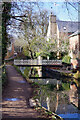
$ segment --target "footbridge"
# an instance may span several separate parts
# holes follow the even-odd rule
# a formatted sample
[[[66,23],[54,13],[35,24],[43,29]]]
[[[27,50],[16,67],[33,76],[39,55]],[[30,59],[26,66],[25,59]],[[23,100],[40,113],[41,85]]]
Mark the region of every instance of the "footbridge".
[[[32,59],[26,60],[20,59],[22,60],[16,59],[14,59],[14,65],[21,66],[62,66],[62,60],[42,60]]]

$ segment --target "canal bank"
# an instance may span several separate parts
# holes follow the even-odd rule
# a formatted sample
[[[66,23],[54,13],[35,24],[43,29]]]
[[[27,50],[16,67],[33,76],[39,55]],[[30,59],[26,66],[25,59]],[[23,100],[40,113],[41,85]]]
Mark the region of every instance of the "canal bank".
[[[35,110],[36,109],[30,107],[29,102],[29,100],[32,96],[33,90],[28,82],[26,81],[25,80],[15,69],[13,66],[9,65],[6,66],[6,67],[8,78],[8,83],[5,87],[2,95],[2,101],[1,106],[2,104],[2,110],[0,112],[2,112],[2,118],[3,120],[6,119],[8,120],[8,118],[11,119],[9,118],[14,119],[12,118],[17,119],[21,118],[24,119],[37,119],[37,120],[39,119],[44,120],[49,119],[44,116],[46,115],[40,115],[40,113]]]
[[[54,75],[53,75],[55,79],[49,79],[51,78],[43,79],[29,79],[29,83],[30,81],[33,86],[37,85],[36,86],[36,88],[34,94],[35,92],[34,97],[34,99],[38,99],[41,105],[42,106],[48,110],[53,112],[54,113],[58,114],[59,116],[63,116],[64,119],[67,120],[67,117],[70,117],[70,115],[73,117],[74,114],[78,115],[77,116],[77,118],[73,118],[74,119],[78,120],[79,119],[78,117],[80,112],[76,106],[75,107],[75,103],[78,107],[79,98],[78,100],[78,93],[77,89],[76,91],[71,90],[70,87],[71,82],[73,82],[73,80],[68,78],[72,78],[70,77],[63,77],[64,79],[60,78],[61,77],[59,76],[58,75],[57,73],[58,78],[57,76],[58,79],[57,80],[56,77],[55,72]],[[27,67],[23,68],[20,68],[22,72],[22,73],[26,73],[27,72]],[[57,88],[56,84],[57,82],[60,83],[59,89],[57,91],[56,87]],[[29,67],[28,69],[28,73],[30,73],[29,71]],[[59,78],[61,79],[59,81]],[[24,72],[25,70],[26,72]],[[55,84],[54,82],[55,80]]]
[[[34,105],[36,110],[41,114],[45,116],[47,119],[54,120],[63,120],[61,117],[54,113],[50,111],[43,106],[41,104],[39,100],[38,98],[37,100],[37,98],[39,94],[38,95],[40,88],[41,84],[39,84],[33,80],[31,78],[31,80],[27,77],[29,75],[27,73],[27,76],[25,75],[23,71],[23,70],[26,71],[25,70],[23,67],[23,69],[22,71],[22,68],[20,67],[14,66],[19,73],[26,79],[24,80],[27,80],[31,87],[32,89],[33,87],[32,101],[36,101],[34,102],[39,104],[36,104],[36,106]],[[28,71],[25,72],[28,72],[29,72],[29,69],[28,67]],[[38,102],[37,101],[38,99]],[[34,104],[34,103],[33,102],[33,104]]]

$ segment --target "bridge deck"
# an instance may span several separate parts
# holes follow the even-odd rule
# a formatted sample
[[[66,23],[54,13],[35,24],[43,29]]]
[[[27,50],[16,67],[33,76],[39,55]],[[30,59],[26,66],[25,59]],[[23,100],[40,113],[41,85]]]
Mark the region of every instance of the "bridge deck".
[[[36,60],[38,59],[32,60],[20,60],[16,59],[15,61],[14,59],[14,65],[23,66],[47,66],[45,65],[52,66],[62,66],[62,60]]]

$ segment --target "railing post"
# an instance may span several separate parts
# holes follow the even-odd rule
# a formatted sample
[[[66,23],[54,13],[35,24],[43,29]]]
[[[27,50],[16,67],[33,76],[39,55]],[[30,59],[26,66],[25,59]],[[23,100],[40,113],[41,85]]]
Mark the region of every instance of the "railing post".
[[[42,59],[40,55],[38,58],[38,65],[42,65]]]
[[[15,58],[14,60],[14,66],[15,64]]]
[[[23,65],[23,58],[21,61],[21,65]]]

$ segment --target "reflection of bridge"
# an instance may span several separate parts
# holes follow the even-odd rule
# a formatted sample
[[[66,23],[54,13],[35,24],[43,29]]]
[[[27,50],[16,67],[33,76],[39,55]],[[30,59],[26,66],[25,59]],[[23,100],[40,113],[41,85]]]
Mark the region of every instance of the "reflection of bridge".
[[[57,65],[62,66],[62,60],[40,60],[36,59],[32,60],[34,59],[24,60],[23,59],[21,60],[15,59],[14,61],[14,65],[25,66],[43,66],[47,65],[52,66],[59,66]]]

